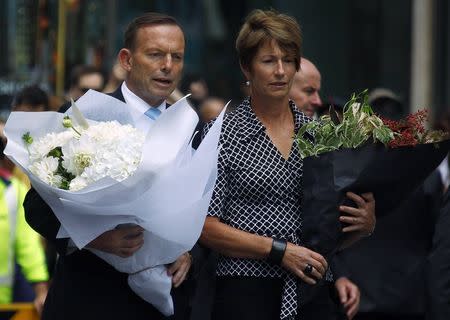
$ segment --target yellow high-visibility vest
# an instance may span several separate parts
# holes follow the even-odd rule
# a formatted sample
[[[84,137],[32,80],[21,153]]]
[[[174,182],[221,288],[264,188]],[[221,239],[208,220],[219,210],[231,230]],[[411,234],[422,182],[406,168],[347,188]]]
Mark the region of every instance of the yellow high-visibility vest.
[[[46,265],[44,251],[40,242],[39,235],[29,226],[25,220],[23,204],[27,189],[20,181],[13,177],[9,184],[0,178],[0,304],[5,303],[10,303],[12,299],[12,288],[14,276],[14,261],[18,262],[26,279],[30,282],[40,282],[48,280],[48,273]]]

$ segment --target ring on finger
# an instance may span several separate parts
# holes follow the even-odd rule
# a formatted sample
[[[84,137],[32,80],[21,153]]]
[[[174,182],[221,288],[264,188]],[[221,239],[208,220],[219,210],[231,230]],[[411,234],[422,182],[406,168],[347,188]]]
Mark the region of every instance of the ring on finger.
[[[313,266],[312,265],[308,263],[307,265],[306,263],[306,266],[304,270],[304,274],[306,275],[310,275],[311,274],[313,270]]]

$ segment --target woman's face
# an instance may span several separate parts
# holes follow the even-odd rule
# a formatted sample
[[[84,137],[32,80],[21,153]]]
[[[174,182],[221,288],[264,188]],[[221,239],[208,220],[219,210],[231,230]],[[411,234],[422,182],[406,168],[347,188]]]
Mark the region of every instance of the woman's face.
[[[250,83],[251,90],[253,98],[256,95],[267,98],[284,98],[288,97],[293,78],[296,72],[296,64],[295,57],[282,50],[274,40],[264,43],[258,50],[252,61],[249,69],[242,70]]]

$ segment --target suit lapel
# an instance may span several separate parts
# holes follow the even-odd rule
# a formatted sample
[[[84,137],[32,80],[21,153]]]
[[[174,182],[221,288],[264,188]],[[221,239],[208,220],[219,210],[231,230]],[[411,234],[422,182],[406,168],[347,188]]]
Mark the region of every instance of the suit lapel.
[[[122,85],[120,85],[114,92],[110,93],[107,94],[125,103],[126,102],[125,100],[121,89]]]

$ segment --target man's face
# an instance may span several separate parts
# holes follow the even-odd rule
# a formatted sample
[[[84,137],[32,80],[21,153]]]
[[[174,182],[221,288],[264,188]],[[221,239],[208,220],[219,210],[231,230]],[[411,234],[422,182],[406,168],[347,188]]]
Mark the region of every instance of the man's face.
[[[130,90],[142,99],[152,106],[157,106],[170,95],[177,85],[180,80],[183,67],[185,42],[183,33],[179,27],[174,25],[156,25],[137,29],[135,47],[131,49],[122,49],[119,56],[122,65],[128,72],[126,83]]]
[[[302,69],[297,72],[294,78],[294,81],[289,95],[299,109],[300,111],[304,112],[307,116],[312,117],[317,109],[322,105],[322,102],[319,93],[321,86],[321,77],[319,72],[314,66],[310,65],[304,66],[302,64]]]

